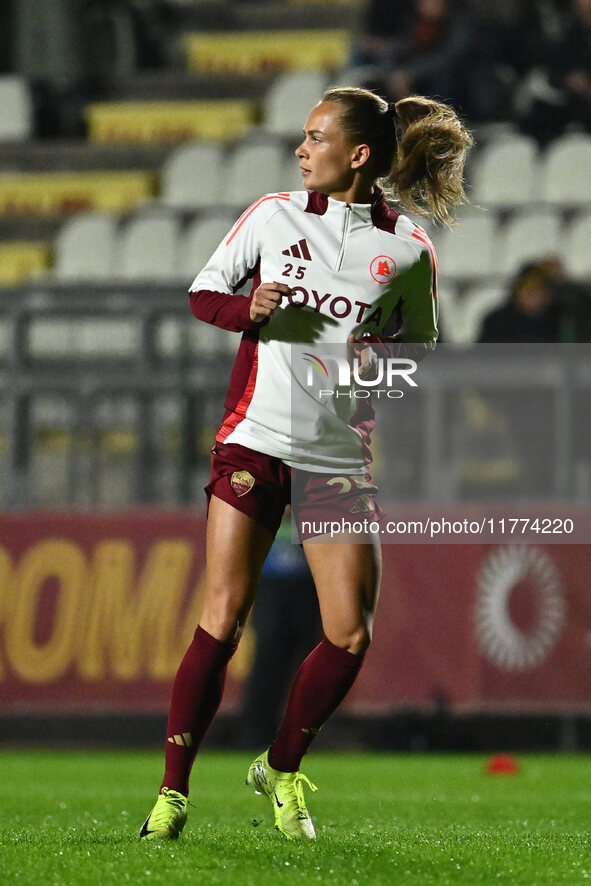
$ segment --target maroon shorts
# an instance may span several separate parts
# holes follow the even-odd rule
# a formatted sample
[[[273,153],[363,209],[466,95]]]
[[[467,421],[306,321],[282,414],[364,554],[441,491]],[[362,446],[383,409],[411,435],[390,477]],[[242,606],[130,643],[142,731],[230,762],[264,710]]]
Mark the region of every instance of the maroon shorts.
[[[252,518],[276,535],[286,506],[291,504],[293,517],[296,523],[301,541],[327,532],[327,524],[341,521],[345,532],[348,524],[379,521],[384,516],[375,499],[378,491],[367,470],[365,475],[345,475],[317,473],[290,468],[281,460],[237,444],[216,443],[212,451],[212,471],[210,481],[205,488],[208,501],[214,495]]]

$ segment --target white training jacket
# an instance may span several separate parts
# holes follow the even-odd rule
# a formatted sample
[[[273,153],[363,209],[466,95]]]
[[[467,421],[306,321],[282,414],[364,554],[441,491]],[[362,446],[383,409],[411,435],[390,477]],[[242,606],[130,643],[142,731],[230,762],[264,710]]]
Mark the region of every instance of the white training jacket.
[[[379,190],[371,204],[348,204],[313,191],[266,194],[245,211],[190,286],[191,309],[198,318],[242,335],[226,398],[224,419],[216,437],[218,442],[236,443],[283,460],[287,465],[308,471],[362,474],[369,460],[369,434],[374,421],[370,401],[347,395],[337,358],[347,358],[347,336],[369,333],[377,337],[399,332],[400,340],[435,347],[437,333],[436,255],[425,230],[390,208]],[[285,282],[292,290],[267,322],[253,324],[248,313],[253,293],[262,282]]]

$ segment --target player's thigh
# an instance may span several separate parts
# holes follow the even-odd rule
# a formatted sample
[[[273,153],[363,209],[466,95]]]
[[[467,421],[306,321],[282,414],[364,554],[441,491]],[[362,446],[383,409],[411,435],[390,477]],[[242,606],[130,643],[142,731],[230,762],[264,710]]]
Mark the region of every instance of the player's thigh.
[[[378,598],[381,575],[381,550],[378,541],[342,543],[326,542],[313,539],[303,545],[316,587],[324,632],[330,641],[338,645],[346,645],[365,633],[370,634],[372,620]]]
[[[231,620],[234,613],[240,624],[244,623],[252,606],[260,573],[273,541],[272,533],[255,520],[213,495],[210,501],[207,525],[206,548],[206,566],[204,582],[204,600],[201,623],[207,631],[209,622],[222,622],[226,619]]]

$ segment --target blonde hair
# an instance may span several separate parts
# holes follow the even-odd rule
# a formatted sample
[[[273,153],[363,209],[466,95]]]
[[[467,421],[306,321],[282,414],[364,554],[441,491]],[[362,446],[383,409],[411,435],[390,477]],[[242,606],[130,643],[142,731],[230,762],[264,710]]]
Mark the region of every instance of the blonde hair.
[[[464,165],[467,153],[473,143],[472,135],[465,127],[454,110],[449,105],[421,96],[411,96],[390,104],[369,90],[355,87],[328,89],[322,100],[338,104],[341,110],[340,121],[345,136],[351,144],[367,143],[371,150],[369,171],[377,179],[381,179],[388,194],[406,210],[445,224],[452,224],[454,220],[450,210],[467,201],[463,183]],[[396,125],[397,117],[402,131],[397,138]]]

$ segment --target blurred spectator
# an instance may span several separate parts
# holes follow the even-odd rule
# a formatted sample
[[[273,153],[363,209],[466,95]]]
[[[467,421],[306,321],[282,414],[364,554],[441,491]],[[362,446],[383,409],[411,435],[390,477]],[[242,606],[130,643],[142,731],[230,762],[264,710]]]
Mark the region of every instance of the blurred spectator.
[[[461,7],[459,0],[414,0],[413,4],[387,3],[371,0],[367,8],[363,36],[359,39],[353,61],[367,66],[364,76],[355,78],[362,84],[377,90],[392,100],[414,93],[436,96],[449,101],[473,120],[486,119],[496,112],[503,86],[497,70],[494,47],[488,34],[479,34],[477,18]]]
[[[538,262],[525,264],[518,272],[512,284],[507,302],[487,315],[484,319],[478,341],[482,343],[516,343],[555,342],[559,340],[559,325],[560,319],[558,307],[552,291],[551,279],[547,271]]]
[[[497,0],[493,3],[488,0],[463,0],[464,8],[469,11],[477,25],[484,45],[493,43],[496,60],[507,66],[513,72],[524,74],[534,65],[544,60],[547,49],[563,36],[572,0]]]
[[[56,0],[50,4],[39,0],[28,0],[15,5],[15,69],[29,80],[34,94],[36,134],[41,137],[80,136],[85,134],[84,108],[87,103],[104,98],[110,85],[126,77],[130,78],[137,70],[137,54],[133,7],[125,0]]]
[[[32,87],[35,105],[35,131],[39,137],[80,136],[86,135],[84,109],[89,102],[111,98],[112,92],[133,79],[139,70],[161,66],[165,63],[163,47],[167,42],[166,6],[158,0],[55,0],[50,4],[40,0],[23,0],[12,9],[13,22],[6,24],[13,42],[14,69],[27,78]],[[11,10],[2,4],[0,18],[0,64],[2,49],[3,21]]]
[[[462,74],[461,69],[471,42],[470,25],[465,16],[455,10],[453,0],[416,0],[414,17],[409,30],[391,43],[390,64],[387,79],[388,90],[394,101],[413,92],[430,95],[437,95],[457,101],[461,93]]]
[[[495,119],[510,119],[514,117],[523,92],[527,93],[530,72],[544,59],[548,49],[563,33],[570,0],[497,0],[493,4],[488,0],[463,0],[463,7],[471,15],[476,35],[469,61],[470,79],[476,102],[476,115],[478,120]]]
[[[514,279],[507,302],[487,315],[484,319],[478,341],[484,343],[510,343],[591,342],[591,287],[569,280],[559,259],[550,256],[542,260],[524,265]]]
[[[133,16],[133,24],[137,53],[137,61],[140,69],[152,69],[166,66],[174,57],[174,49],[170,45],[177,28],[179,19],[177,4],[168,0],[131,0],[130,5]]]
[[[163,44],[167,35],[168,6],[158,0],[84,0],[82,11],[82,20],[84,31],[85,70],[87,76],[104,87],[132,77],[140,70],[161,67],[165,60]]]
[[[557,136],[570,124],[575,124],[591,132],[591,0],[573,0],[565,30],[553,41],[546,36],[546,43],[542,41],[539,61],[528,81],[528,101],[525,109],[523,127],[544,143]]]
[[[0,5],[0,73],[11,73],[14,69],[14,19],[13,0],[4,0]]]
[[[352,66],[367,66],[381,69],[386,65],[388,60],[392,41],[407,30],[412,20],[413,14],[412,4],[405,0],[370,0],[366,4],[362,17],[361,30],[354,43],[351,61]]]
[[[540,267],[548,276],[553,298],[559,313],[559,341],[568,342],[591,342],[591,285],[573,281],[567,277],[563,264],[558,258],[550,256],[540,261]]]

